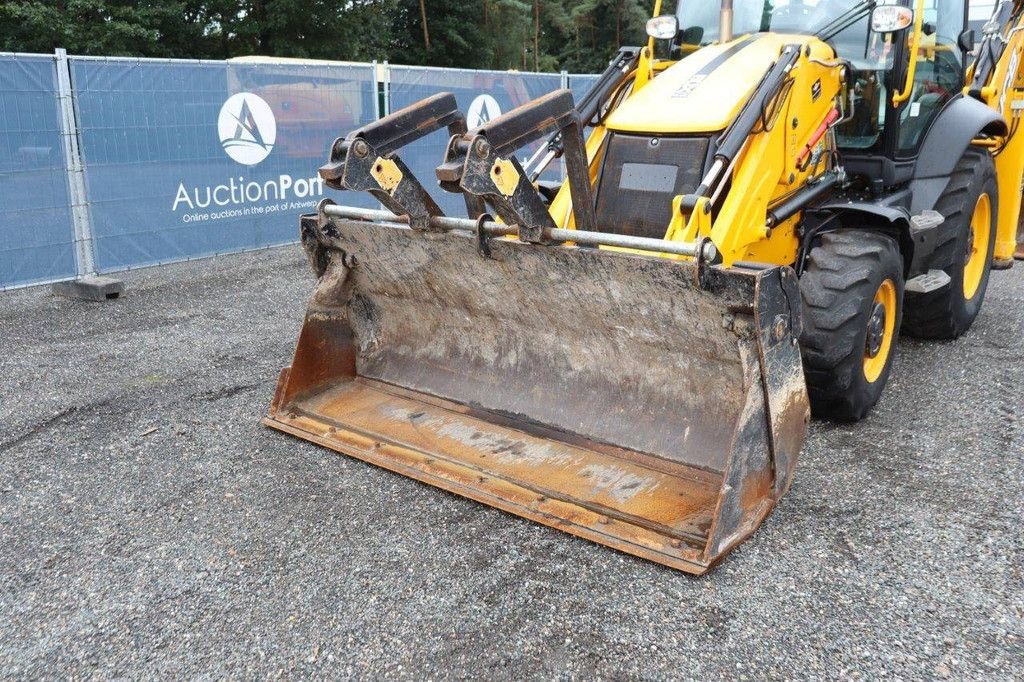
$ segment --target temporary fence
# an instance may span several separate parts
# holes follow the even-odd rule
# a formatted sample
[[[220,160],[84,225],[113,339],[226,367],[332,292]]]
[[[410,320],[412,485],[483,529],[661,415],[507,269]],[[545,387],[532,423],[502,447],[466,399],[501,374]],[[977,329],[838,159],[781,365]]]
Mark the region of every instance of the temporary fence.
[[[61,113],[56,56],[0,55],[0,287],[67,279],[76,276],[76,240],[72,215],[73,204],[68,183],[68,156],[64,148],[67,132]]]
[[[220,61],[69,57],[59,50],[55,55],[0,54],[0,289],[265,247],[297,241],[297,214],[308,211],[329,192],[340,202],[370,207],[377,204],[370,196],[355,192],[339,197],[316,176],[334,138],[438,91],[452,91],[472,127],[559,87],[571,87],[579,98],[594,76],[408,67],[384,64],[250,58]],[[466,209],[460,199],[435,187],[434,168],[441,162],[446,139],[440,131],[401,150],[404,159],[449,214],[462,215]],[[556,163],[544,177],[556,180],[562,170]]]
[[[371,65],[236,64],[221,62],[153,62],[107,59],[74,59],[75,98],[98,270],[107,271],[279,244],[296,239],[295,214],[313,207],[323,191],[315,169],[325,160],[330,143],[341,131],[374,120],[376,87]]]

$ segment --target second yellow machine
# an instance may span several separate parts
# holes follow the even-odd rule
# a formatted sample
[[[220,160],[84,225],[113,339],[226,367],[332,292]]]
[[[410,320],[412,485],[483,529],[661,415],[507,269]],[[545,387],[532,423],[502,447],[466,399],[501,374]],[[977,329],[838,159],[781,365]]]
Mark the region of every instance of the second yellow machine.
[[[581,102],[560,90],[468,131],[452,94],[441,93],[336,140],[321,175],[331,188],[370,191],[388,210],[374,211],[325,203],[301,221],[302,240],[318,278],[292,365],[283,370],[267,423],[281,430],[502,509],[686,571],[701,573],[755,530],[788,488],[810,416],[858,420],[877,402],[890,372],[898,333],[949,339],[968,331],[982,304],[991,268],[1012,265],[1022,172],[1021,6],[1001,1],[981,37],[968,30],[964,1],[879,4],[855,0],[738,0],[719,4],[690,2],[649,22],[647,46],[622,49]],[[436,172],[441,188],[464,195],[468,217],[447,216],[401,158],[401,147],[445,127],[451,137]],[[548,186],[540,174],[560,157],[567,180]],[[526,162],[516,155],[540,141],[540,149]],[[977,57],[968,68],[968,52],[980,38]]]

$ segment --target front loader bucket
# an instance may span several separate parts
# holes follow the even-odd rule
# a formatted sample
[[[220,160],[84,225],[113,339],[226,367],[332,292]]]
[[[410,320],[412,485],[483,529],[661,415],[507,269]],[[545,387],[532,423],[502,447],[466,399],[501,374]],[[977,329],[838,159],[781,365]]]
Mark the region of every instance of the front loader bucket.
[[[807,427],[809,410],[795,334],[799,334],[799,298],[791,269],[723,269],[675,259],[564,245],[541,245],[496,238],[485,243],[472,231],[416,231],[397,223],[321,217],[302,217],[303,242],[318,276],[292,365],[283,371],[265,424],[413,478],[591,540],[692,573],[702,573],[758,526],[787,488]]]

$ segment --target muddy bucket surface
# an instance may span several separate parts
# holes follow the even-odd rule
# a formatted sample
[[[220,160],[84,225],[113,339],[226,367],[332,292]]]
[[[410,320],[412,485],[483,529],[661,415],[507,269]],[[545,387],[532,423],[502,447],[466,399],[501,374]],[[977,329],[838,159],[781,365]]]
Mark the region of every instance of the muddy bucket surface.
[[[806,432],[809,410],[795,334],[799,333],[799,301],[794,274],[787,268],[759,270],[699,268],[690,262],[597,249],[492,239],[482,251],[476,234],[464,231],[420,232],[400,224],[304,216],[302,239],[318,277],[291,367],[283,369],[267,425],[436,486],[592,540],[692,573],[701,573],[757,527],[785,491]]]

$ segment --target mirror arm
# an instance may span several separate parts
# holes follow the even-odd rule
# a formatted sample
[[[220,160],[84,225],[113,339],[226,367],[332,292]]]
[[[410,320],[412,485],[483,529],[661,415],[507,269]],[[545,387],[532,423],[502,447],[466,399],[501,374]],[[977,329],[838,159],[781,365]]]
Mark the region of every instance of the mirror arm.
[[[662,4],[662,0],[655,0],[652,17],[659,17],[661,14]],[[655,48],[655,39],[653,36],[649,36],[647,44],[648,53],[653,56]]]

